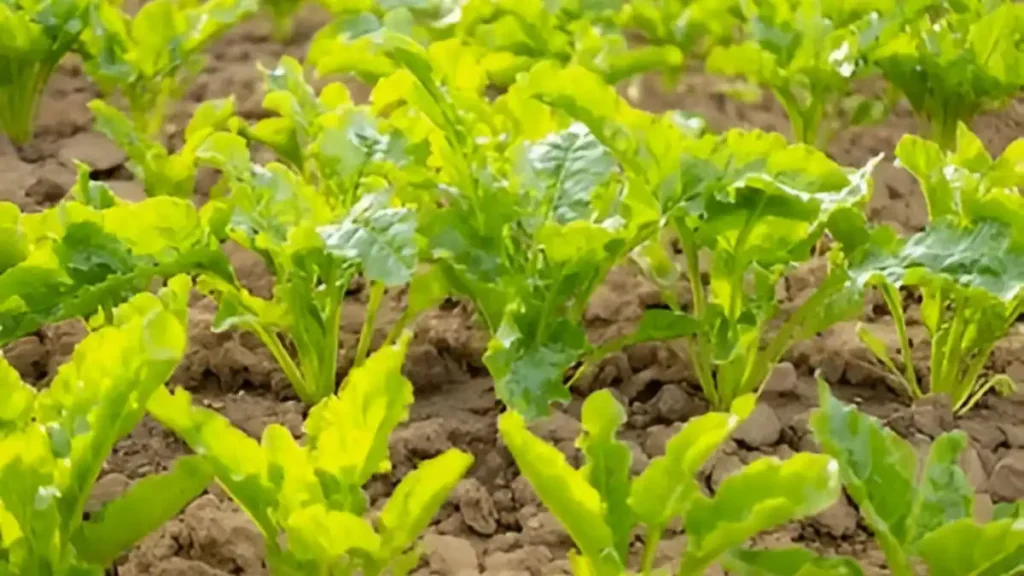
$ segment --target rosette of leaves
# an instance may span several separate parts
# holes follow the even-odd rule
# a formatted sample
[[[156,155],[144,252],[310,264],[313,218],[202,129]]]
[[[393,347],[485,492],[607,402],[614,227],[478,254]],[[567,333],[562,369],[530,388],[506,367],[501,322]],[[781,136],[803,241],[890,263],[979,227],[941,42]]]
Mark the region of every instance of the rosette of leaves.
[[[616,0],[597,2],[545,2],[541,0],[507,1],[471,0],[433,22],[425,22],[422,15],[395,10],[383,16],[365,12],[344,16],[317,34],[308,57],[321,74],[352,73],[373,80],[386,76],[395,70],[395,63],[380,51],[380,38],[388,31],[421,41],[448,39],[479,51],[479,64],[492,84],[505,88],[513,83],[517,74],[544,60],[584,65],[598,73],[609,82],[614,83],[651,71],[677,70],[682,66],[682,52],[675,45],[659,44],[631,45],[623,31],[616,23],[616,16],[625,3]]]
[[[960,122],[970,123],[977,114],[988,108],[999,106],[1019,92],[1024,83],[1024,46],[1021,35],[1024,24],[1024,6],[1013,2],[968,2],[961,4],[956,3],[937,16],[929,12],[906,23],[898,33],[888,35],[868,56],[890,84],[907,99],[921,125],[920,133],[935,141],[945,150],[951,150],[956,145],[957,127]],[[957,6],[967,8],[957,12]]]
[[[192,455],[179,458],[167,472],[138,479],[126,492],[87,518],[84,512],[93,487],[116,443],[142,420],[148,400],[165,385],[186,350],[187,305],[191,283],[186,277],[175,277],[159,294],[141,293],[114,310],[110,324],[88,335],[75,349],[69,361],[58,369],[55,379],[42,392],[22,382],[15,370],[0,356],[0,395],[4,397],[0,420],[0,573],[30,576],[101,576],[132,545],[173,517],[212,482],[212,474],[201,458]]]
[[[608,87],[601,88],[598,78],[578,68],[534,69],[528,86],[535,96],[585,121],[610,147],[626,169],[634,212],[659,222],[663,233],[647,238],[631,254],[658,286],[678,322],[686,321],[694,328],[686,335],[689,354],[705,396],[716,408],[725,409],[738,397],[758,390],[790,344],[860,312],[860,292],[847,288],[846,256],[838,249],[828,253],[829,269],[822,283],[790,310],[783,311],[776,299],[776,288],[786,272],[811,259],[816,244],[827,234],[840,240],[865,227],[863,210],[872,193],[871,174],[880,157],[873,158],[859,170],[840,166],[816,149],[803,144],[789,145],[782,135],[757,131],[732,130],[722,135],[695,136],[677,114],[649,118],[631,108]],[[684,312],[676,288],[685,276],[692,294],[691,312]],[[666,242],[674,236],[683,252],[683,263],[677,263]],[[772,334],[767,329],[771,324],[779,324]]]
[[[53,71],[65,55],[76,48],[80,37],[89,23],[90,14],[97,3],[90,0],[50,0],[46,1],[4,0],[0,5],[0,28],[3,32],[0,42],[0,128],[14,143],[23,144],[32,138],[38,103]]]
[[[94,128],[106,136],[124,151],[129,160],[128,167],[142,185],[147,196],[172,196],[180,198],[190,198],[194,195],[196,174],[198,169],[196,154],[203,142],[216,131],[226,129],[235,112],[235,103],[233,97],[225,99],[205,101],[198,106],[184,132],[184,143],[180,150],[172,153],[158,139],[140,131],[138,126],[124,113],[102,100],[92,100],[88,106],[94,117]]]
[[[685,55],[705,56],[716,46],[732,42],[740,29],[740,3],[735,0],[635,0],[631,2],[623,2],[621,10],[615,19],[628,31],[639,30],[646,40],[652,43],[675,46]]]
[[[359,366],[369,352],[377,315],[387,289],[414,283],[406,312],[386,341],[392,343],[406,323],[435,302],[430,273],[418,272],[417,221],[410,204],[417,196],[417,156],[408,154],[403,136],[364,108],[353,105],[345,85],[333,83],[318,94],[305,81],[300,64],[286,57],[277,68],[267,71],[266,108],[274,114],[250,126],[232,122],[238,133],[218,132],[208,137],[196,152],[200,162],[220,170],[224,174],[214,193],[222,197],[211,210],[220,214],[220,223],[229,239],[260,256],[275,277],[270,297],[253,294],[240,284],[212,277],[202,279],[199,286],[219,303],[214,330],[240,328],[255,333],[271,352],[301,399],[311,405],[336,390],[341,307],[348,289],[360,275],[368,282],[369,300],[363,329],[356,349],[354,363]],[[263,165],[252,162],[249,145],[268,145],[280,160]]]
[[[413,546],[472,463],[473,456],[453,448],[423,463],[404,476],[374,520],[370,520],[370,502],[362,487],[373,475],[390,471],[388,440],[395,427],[407,420],[413,399],[413,386],[401,373],[409,338],[408,333],[393,345],[382,347],[348,375],[340,393],[326,397],[311,409],[305,423],[305,443],[300,445],[285,426],[269,424],[258,441],[237,428],[217,412],[193,406],[188,392],[179,388],[173,395],[165,390],[149,403],[150,414],[181,437],[206,462],[225,491],[252,519],[263,536],[268,566],[274,576],[296,576],[312,574],[407,574],[417,566],[420,552]]]
[[[634,215],[620,167],[604,144],[584,125],[559,115],[516,84],[492,102],[485,97],[486,72],[458,40],[443,41],[424,49],[407,38],[392,36],[386,39],[381,52],[392,58],[399,70],[377,84],[371,96],[372,105],[413,139],[413,146],[428,146],[435,190],[433,200],[420,205],[420,235],[446,289],[469,299],[492,337],[483,361],[494,378],[498,398],[529,419],[548,413],[550,403],[569,401],[565,373],[577,360],[592,361],[631,342],[676,336],[693,328],[689,320],[657,310],[644,315],[634,334],[598,345],[587,340],[582,321],[589,299],[608,273],[631,249],[658,229],[655,221]]]
[[[216,276],[231,277],[231,270],[220,248],[220,240],[209,228],[206,212],[198,211],[190,201],[169,197],[150,198],[138,203],[119,200],[104,183],[88,181],[88,171],[83,167],[70,199],[40,213],[21,213],[14,204],[0,202],[0,233],[5,239],[0,250],[0,345],[32,332],[49,323],[72,318],[85,318],[102,311],[101,320],[115,307],[139,291],[146,289],[154,279],[203,272]]]
[[[1024,203],[1015,186],[1024,180],[1017,161],[1022,149],[1020,142],[1012,144],[1000,158],[993,161],[977,138],[962,124],[956,152],[944,153],[936,143],[906,135],[897,146],[898,161],[918,178],[927,201],[931,221],[924,230],[904,240],[884,226],[875,230],[855,247],[851,272],[855,284],[878,289],[895,323],[902,368],[892,357],[884,340],[861,325],[857,331],[863,341],[914,400],[926,394],[947,394],[956,413],[966,413],[989,389],[1008,393],[1015,385],[1006,375],[985,376],[984,367],[998,341],[1006,335],[1024,309],[1024,238],[1019,229],[1024,220]],[[927,386],[921,385],[913,360],[913,352],[901,290],[921,295],[921,319],[931,338]]]
[[[718,46],[711,50],[706,65],[709,71],[733,77],[741,77],[751,84],[769,89],[786,112],[794,141],[824,147],[837,131],[849,125],[857,125],[879,120],[885,115],[886,107],[882,100],[865,97],[856,93],[854,82],[871,72],[863,55],[873,48],[884,28],[895,15],[896,7],[888,6],[883,15],[870,3],[825,3],[814,0],[772,0],[765,2],[741,0],[739,4],[745,21],[745,32],[741,43]]]
[[[824,381],[819,381],[820,407],[811,414],[810,426],[823,451],[838,461],[843,484],[885,555],[890,572],[895,576],[909,576],[920,573],[914,570],[914,561],[921,560],[932,576],[977,575],[1006,576],[1020,573],[1024,566],[1024,526],[1017,515],[1021,503],[998,507],[992,521],[980,522],[975,519],[974,492],[958,461],[969,440],[963,431],[944,433],[933,441],[923,463],[919,462],[914,447],[876,419],[835,398]]]
[[[113,3],[100,3],[95,8],[83,40],[85,55],[83,68],[106,96],[118,94],[124,99],[128,115],[141,137],[151,139],[160,137],[170,106],[184,95],[205,65],[204,51],[212,42],[257,10],[257,0],[156,0],[145,3],[133,17]]]
[[[561,523],[578,548],[569,555],[574,574],[613,575],[629,574],[626,568],[634,532],[643,526],[644,546],[640,574],[702,575],[714,564],[721,564],[735,574],[862,575],[858,565],[848,558],[824,558],[801,548],[750,550],[744,546],[754,536],[829,507],[841,493],[839,471],[835,461],[826,455],[799,453],[784,461],[771,457],[760,458],[725,479],[712,497],[706,496],[694,476],[753,409],[755,400],[751,394],[737,399],[730,412],[713,412],[690,419],[666,444],[664,455],[656,458],[637,476],[631,476],[632,453],[616,435],[626,419],[626,412],[608,389],[592,393],[583,404],[581,434],[577,441],[585,462],[579,470],[572,467],[558,449],[531,433],[521,415],[509,411],[499,417],[500,437],[542,502]],[[666,527],[680,523],[687,533],[687,544],[675,567],[655,566],[656,550]]]

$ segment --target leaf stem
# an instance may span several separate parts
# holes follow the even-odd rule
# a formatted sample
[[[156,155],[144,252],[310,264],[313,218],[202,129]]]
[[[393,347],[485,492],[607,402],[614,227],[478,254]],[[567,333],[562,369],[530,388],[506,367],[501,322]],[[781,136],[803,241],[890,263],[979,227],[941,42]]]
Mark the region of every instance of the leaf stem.
[[[268,349],[279,365],[303,402],[309,404],[314,404],[320,399],[316,397],[316,392],[310,388],[302,372],[286,349],[276,333],[270,333],[262,326],[255,324],[251,328]]]
[[[360,367],[364,362],[368,354],[371,343],[378,312],[382,304],[386,288],[384,284],[380,282],[374,282],[372,285],[366,311],[366,316],[361,330],[356,352],[354,363],[354,367]]]
[[[899,340],[904,363],[904,378],[913,398],[917,399],[923,396],[917,377],[913,361],[912,352],[906,327],[906,319],[899,290],[887,283],[881,287],[881,293],[893,319]]]
[[[814,293],[789,316],[772,339],[768,346],[759,352],[752,369],[744,380],[741,392],[756,391],[759,395],[761,387],[768,377],[772,369],[785,352],[803,325],[811,314],[819,313],[822,306],[836,291],[842,278],[834,275],[824,281]]]
[[[648,576],[653,570],[658,546],[660,542],[662,534],[661,530],[652,527],[648,527],[645,534],[645,541],[641,569],[641,573]]]
[[[343,305],[345,290],[347,286],[347,281],[333,287],[333,292],[328,302],[327,316],[324,321],[325,341],[320,362],[320,367],[318,391],[318,401],[336,392],[341,310]]]

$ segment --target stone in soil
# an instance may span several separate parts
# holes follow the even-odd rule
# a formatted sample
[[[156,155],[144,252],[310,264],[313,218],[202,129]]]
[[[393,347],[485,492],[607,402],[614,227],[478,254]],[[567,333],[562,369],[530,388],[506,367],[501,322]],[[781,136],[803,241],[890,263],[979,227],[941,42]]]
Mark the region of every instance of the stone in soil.
[[[458,508],[466,524],[477,534],[488,536],[494,534],[497,530],[499,516],[492,498],[486,488],[477,480],[469,477],[458,484],[452,495],[452,500]]]
[[[532,486],[525,476],[518,476],[511,484],[514,499],[516,504],[520,507],[524,507],[530,505],[539,505],[539,500]]]
[[[551,415],[530,425],[529,428],[534,434],[547,441],[552,443],[569,442],[574,442],[580,434],[581,428],[580,422],[571,416],[562,412],[554,411]]]
[[[119,473],[111,473],[102,477],[95,483],[86,503],[85,510],[93,513],[98,511],[107,503],[118,498],[128,489],[131,484],[130,479]]]
[[[541,546],[527,546],[508,552],[495,552],[486,557],[484,561],[485,574],[497,576],[498,575],[509,576],[513,574],[526,574],[530,576],[539,576],[544,573],[545,568],[555,559],[550,550]]]
[[[85,164],[95,171],[106,172],[124,164],[126,160],[125,152],[108,139],[100,134],[91,132],[82,132],[65,141],[59,153],[60,160],[68,166],[73,166],[76,160]]]
[[[976,492],[983,490],[988,478],[981,459],[977,450],[974,446],[969,445],[962,453],[960,459],[960,464],[966,475],[968,482]]]
[[[557,519],[550,512],[542,511],[527,519],[521,519],[522,531],[522,541],[528,545],[535,545],[559,548],[567,548],[573,545],[572,541],[568,536]]]
[[[758,448],[773,445],[778,441],[781,435],[782,428],[778,418],[773,410],[764,402],[758,404],[751,414],[736,430],[733,435],[733,439],[751,448]]]
[[[991,494],[994,500],[998,502],[1024,500],[1024,450],[1015,449],[1010,451],[997,463],[987,484],[987,492]]]
[[[476,573],[479,569],[479,562],[476,551],[468,540],[451,536],[434,534],[428,534],[423,537],[422,545],[427,563],[432,571],[437,573],[449,575],[464,573]]]
[[[722,454],[715,459],[712,464],[709,480],[709,484],[712,490],[716,491],[724,480],[729,476],[743,468],[743,462],[739,457],[733,454]]]
[[[1004,424],[1000,426],[1001,430],[1005,436],[1008,445],[1012,448],[1024,448],[1024,425],[1018,425]]]
[[[796,392],[798,384],[798,375],[796,370],[792,363],[784,361],[775,366],[765,384],[764,389],[766,392],[770,392],[782,394],[791,394]]]
[[[647,433],[647,438],[644,443],[644,450],[650,458],[655,458],[664,454],[666,444],[682,427],[680,424],[676,423],[670,426],[658,425],[648,428]]]
[[[811,522],[829,534],[837,538],[843,538],[853,535],[856,531],[858,523],[858,513],[843,494],[837,502],[811,518]]]
[[[699,409],[678,384],[665,384],[658,392],[651,402],[657,415],[661,420],[669,422],[678,422],[683,421],[697,413]]]

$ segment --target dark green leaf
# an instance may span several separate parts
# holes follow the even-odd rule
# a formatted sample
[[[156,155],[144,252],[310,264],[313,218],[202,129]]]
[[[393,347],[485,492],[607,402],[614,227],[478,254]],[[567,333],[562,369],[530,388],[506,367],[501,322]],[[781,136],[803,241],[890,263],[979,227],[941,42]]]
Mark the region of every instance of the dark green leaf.
[[[913,533],[912,516],[917,493],[916,476],[918,465],[914,450],[908,443],[875,419],[862,413],[853,406],[842,403],[833,396],[824,380],[819,380],[820,407],[811,414],[810,426],[823,451],[837,460],[844,486],[864,517],[890,562],[906,556],[906,548]]]

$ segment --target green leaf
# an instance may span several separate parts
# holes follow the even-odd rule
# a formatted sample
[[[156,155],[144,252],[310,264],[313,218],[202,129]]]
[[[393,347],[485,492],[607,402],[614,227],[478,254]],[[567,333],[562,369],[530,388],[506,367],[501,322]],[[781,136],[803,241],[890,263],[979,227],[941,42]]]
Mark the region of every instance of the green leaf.
[[[7,432],[20,428],[27,421],[34,404],[36,393],[35,389],[22,381],[18,373],[0,353],[0,397],[4,398],[4,402],[0,407],[0,438]]]
[[[250,169],[250,155],[246,141],[240,136],[226,132],[216,132],[208,137],[199,147],[196,151],[196,157],[202,162],[235,177],[248,176]]]
[[[382,283],[387,286],[397,286],[409,283],[416,265],[417,246],[415,242],[416,214],[410,209],[392,206],[390,197],[386,195],[370,195],[360,200],[340,224],[321,227],[318,231],[325,243],[326,251],[337,256],[360,263],[365,271],[368,280]]]
[[[838,461],[843,484],[878,541],[890,562],[898,562],[906,556],[906,548],[913,533],[912,517],[917,493],[916,479],[917,461],[913,447],[894,432],[884,427],[879,421],[836,399],[824,381],[819,379],[820,406],[811,414],[810,427],[823,451]]]
[[[517,325],[513,315],[507,314],[497,332],[489,343],[484,362],[495,381],[495,390],[499,398],[508,406],[530,420],[548,415],[552,402],[569,402],[570,394],[564,381],[566,371],[586,350],[586,339],[582,329],[566,320],[555,320],[549,334],[549,342],[537,342],[526,337]]]
[[[512,455],[520,471],[528,480],[542,502],[562,524],[573,541],[590,561],[598,559],[623,567],[622,561],[611,554],[615,549],[615,541],[611,528],[605,523],[604,506],[600,492],[589,483],[585,474],[572,468],[560,451],[529,432],[523,417],[512,410],[500,415],[498,426],[502,440]]]
[[[150,415],[158,422],[172,431],[208,463],[218,481],[235,502],[246,511],[260,530],[267,541],[275,541],[277,537],[277,525],[271,513],[276,497],[271,486],[264,482],[263,477],[267,468],[266,458],[258,442],[232,425],[228,419],[213,411],[193,406],[190,393],[180,387],[172,394],[162,387],[153,396],[146,407]]]
[[[975,14],[959,14],[951,10],[936,18],[926,11],[900,26],[897,33],[882,35],[882,42],[870,55],[870,59],[880,68],[886,80],[906,97],[917,116],[926,122],[922,128],[946,151],[956,146],[958,123],[963,122],[969,124],[974,116],[989,106],[1000,104],[1019,90],[1024,56],[1016,36],[1020,15],[1020,7],[1013,3],[991,3]]]
[[[6,343],[49,323],[71,318],[92,316],[98,310],[110,310],[150,285],[152,279],[202,271],[231,275],[224,255],[209,237],[194,205],[186,200],[162,197],[135,203],[118,203],[100,211],[76,202],[64,203],[41,213],[20,215],[19,226],[25,231],[29,256],[0,274],[0,342]]]
[[[567,129],[551,135],[527,148],[525,152],[523,175],[527,186],[541,194],[543,206],[549,211],[554,221],[561,224],[588,218],[592,210],[591,205],[595,188],[607,183],[615,167],[615,161],[603,144],[581,123],[575,123]]]
[[[135,131],[144,137],[155,138],[160,135],[165,118],[173,101],[183,96],[204,66],[203,50],[211,42],[256,10],[258,0],[213,0],[205,3],[188,0],[155,0],[144,5],[131,16],[114,4],[97,4],[92,13],[93,21],[87,34],[83,37],[82,48],[87,57],[84,63],[84,69],[107,97],[118,93],[123,97]]]
[[[914,535],[910,537],[910,542],[928,534],[943,525],[965,518],[972,518],[974,491],[960,465],[960,455],[968,444],[968,437],[964,432],[958,431],[943,434],[934,440],[925,463],[914,508],[913,519]]]
[[[358,487],[363,485],[372,475],[389,469],[388,438],[397,425],[407,420],[413,399],[412,383],[401,373],[409,338],[408,334],[394,345],[381,348],[367,358],[366,362],[350,372],[341,386],[340,392],[323,400],[311,409],[306,421],[305,427],[316,468],[329,473],[347,486]]]
[[[997,504],[994,508],[992,516],[992,520],[996,521],[1006,519],[1018,519],[1024,517],[1024,501],[1018,501],[1016,502],[1006,502]]]
[[[618,431],[626,421],[626,411],[615,399],[611,392],[605,389],[590,394],[583,404],[581,422],[583,431],[577,443],[587,462],[580,471],[591,485],[599,492],[605,508],[604,522],[613,531],[616,552],[620,558],[627,558],[630,539],[634,523],[633,515],[628,502],[630,493],[632,452],[628,446],[616,438]]]
[[[474,457],[453,447],[438,456],[422,463],[412,472],[405,476],[395,489],[382,510],[379,522],[382,539],[382,559],[396,558],[414,544],[444,503],[450,493],[472,465]]]
[[[667,442],[664,455],[652,460],[646,469],[633,482],[629,500],[630,506],[640,521],[652,528],[664,528],[673,518],[684,517],[696,498],[700,495],[700,490],[694,479],[699,470],[739,425],[753,410],[755,399],[751,394],[737,399],[731,413],[709,413],[688,420],[681,430]]]
[[[934,220],[955,214],[958,206],[957,201],[943,171],[946,165],[945,155],[939,145],[917,136],[907,134],[903,136],[897,144],[895,151],[898,164],[912,174],[918,181],[924,193],[930,219]]]
[[[843,557],[823,557],[803,548],[787,548],[760,550],[753,550],[740,548],[732,551],[722,558],[722,563],[734,576],[863,576],[863,571],[854,559]]]
[[[1024,528],[1018,520],[1008,519],[981,525],[968,518],[945,524],[926,535],[917,543],[916,550],[933,576],[955,576],[966,575],[991,576],[1016,574],[1024,567]]]
[[[300,559],[318,561],[328,566],[340,561],[344,556],[355,550],[364,552],[372,556],[378,555],[381,544],[380,537],[376,534],[368,521],[349,512],[328,509],[323,504],[316,504],[298,511],[285,520],[284,526],[290,552]]]
[[[82,524],[73,538],[77,554],[84,560],[100,566],[111,566],[117,558],[148,534],[175,516],[195,498],[201,494],[213,480],[213,476],[202,458],[198,456],[185,456],[177,460],[169,472],[145,477],[132,485],[124,495],[108,504],[93,518]]]
[[[697,319],[688,314],[660,308],[645,309],[633,332],[625,336],[610,341],[602,345],[594,352],[593,356],[600,357],[639,343],[654,341],[669,341],[688,336],[692,336],[700,331],[701,325]]]
[[[6,71],[0,81],[0,128],[15,144],[26,144],[32,137],[38,103],[42,93],[54,69],[67,53],[75,47],[88,24],[93,3],[85,0],[59,0],[44,3],[24,2],[4,2],[0,7],[0,28],[6,32],[0,43],[0,69]]]
[[[841,492],[840,476],[836,461],[825,455],[799,453],[785,461],[770,457],[761,458],[726,478],[711,499],[697,498],[685,514],[688,543],[682,565],[692,570],[708,566],[726,552],[744,543],[756,535],[797,519],[815,514],[833,504]]]

